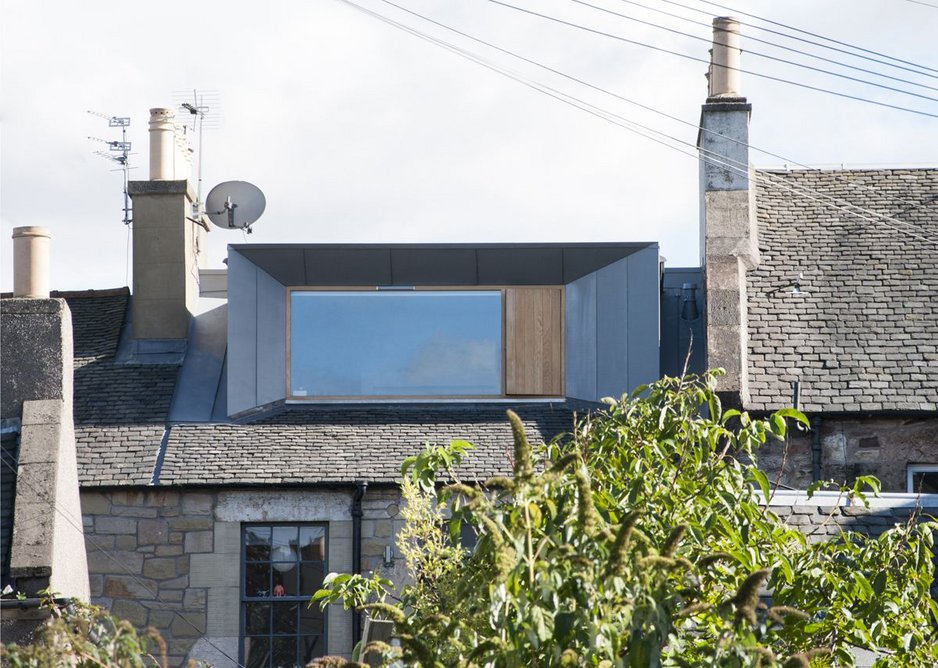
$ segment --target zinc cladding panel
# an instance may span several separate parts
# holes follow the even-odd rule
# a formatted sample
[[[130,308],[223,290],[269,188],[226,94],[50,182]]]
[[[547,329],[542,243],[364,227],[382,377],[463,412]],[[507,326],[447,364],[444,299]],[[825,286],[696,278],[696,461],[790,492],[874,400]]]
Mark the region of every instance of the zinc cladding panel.
[[[528,396],[558,396],[563,394],[563,373],[562,356],[563,336],[562,321],[563,317],[562,288],[556,287],[541,288],[511,288],[506,290],[505,317],[506,321],[505,334],[506,394]]]

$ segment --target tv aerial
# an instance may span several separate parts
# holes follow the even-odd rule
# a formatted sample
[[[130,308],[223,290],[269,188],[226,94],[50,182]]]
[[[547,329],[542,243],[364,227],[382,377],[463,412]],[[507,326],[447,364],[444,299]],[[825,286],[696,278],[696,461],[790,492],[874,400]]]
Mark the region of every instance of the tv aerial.
[[[206,197],[204,214],[219,228],[228,230],[239,229],[249,234],[253,231],[251,227],[264,212],[266,205],[266,199],[263,193],[256,185],[243,181],[228,181],[216,185]]]
[[[113,116],[90,110],[86,113],[108,120],[108,127],[121,129],[121,140],[107,140],[96,137],[87,137],[90,140],[106,144],[109,152],[95,151],[95,155],[109,160],[120,165],[115,171],[122,171],[123,187],[123,197],[124,201],[122,222],[128,226],[132,221],[132,211],[128,192],[129,170],[134,168],[130,166],[129,158],[132,145],[127,139],[127,129],[130,124],[130,117],[123,117]]]

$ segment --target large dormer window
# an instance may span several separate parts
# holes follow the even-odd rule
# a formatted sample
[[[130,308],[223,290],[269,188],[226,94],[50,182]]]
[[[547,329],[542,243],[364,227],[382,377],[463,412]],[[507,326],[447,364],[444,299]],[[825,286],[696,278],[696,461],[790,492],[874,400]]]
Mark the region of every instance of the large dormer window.
[[[416,290],[324,291],[292,290],[290,296],[289,390],[293,398],[424,397],[489,397],[504,395],[503,352],[503,292],[499,290]]]

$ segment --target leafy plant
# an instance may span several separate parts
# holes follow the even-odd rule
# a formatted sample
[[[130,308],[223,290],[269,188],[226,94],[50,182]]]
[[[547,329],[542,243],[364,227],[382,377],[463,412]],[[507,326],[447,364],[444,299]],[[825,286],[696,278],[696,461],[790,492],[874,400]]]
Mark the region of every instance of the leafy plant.
[[[141,636],[129,622],[112,617],[103,608],[75,601],[62,608],[47,596],[42,603],[51,616],[47,624],[38,631],[33,642],[23,646],[12,644],[0,645],[0,663],[11,668],[48,668],[54,666],[74,666],[78,668],[142,668],[156,665],[165,668],[168,664],[165,641],[152,626]]]
[[[514,434],[513,476],[467,486],[454,475],[468,444],[429,448],[403,464],[403,489],[409,512],[401,546],[411,579],[398,593],[380,576],[331,576],[316,597],[324,604],[335,600],[393,622],[400,648],[377,643],[363,649],[381,661],[423,666],[582,666],[643,668],[649,666],[763,666],[854,665],[853,647],[863,647],[880,654],[879,665],[938,666],[935,626],[938,609],[928,596],[933,576],[930,546],[936,523],[910,521],[873,538],[849,532],[817,545],[779,519],[763,502],[772,492],[768,478],[755,465],[756,451],[768,441],[785,439],[789,419],[808,424],[803,414],[789,408],[759,420],[734,410],[723,412],[714,390],[718,371],[700,377],[667,378],[618,401],[608,400],[606,409],[579,422],[570,438],[532,447],[516,414],[508,413]],[[445,540],[443,524],[453,540],[467,523],[479,538],[471,555]],[[865,486],[877,491],[875,480],[861,480],[840,492],[863,502]]]

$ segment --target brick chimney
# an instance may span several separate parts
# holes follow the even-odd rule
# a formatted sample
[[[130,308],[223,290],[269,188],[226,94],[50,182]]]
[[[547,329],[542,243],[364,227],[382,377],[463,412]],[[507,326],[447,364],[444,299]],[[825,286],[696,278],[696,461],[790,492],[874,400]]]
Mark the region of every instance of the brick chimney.
[[[751,106],[741,94],[740,71],[739,25],[737,19],[721,17],[713,20],[713,45],[708,76],[708,97],[702,108],[698,145],[700,156],[700,235],[701,260],[706,288],[705,329],[706,364],[708,368],[723,367],[728,374],[720,382],[720,394],[731,405],[748,404],[746,272],[759,264],[754,194],[750,187],[749,143],[748,130]]]
[[[201,216],[194,216],[193,207],[196,196],[189,181],[191,151],[175,126],[173,109],[155,108],[150,110],[150,179],[146,181],[131,181],[128,188],[133,201],[133,333],[134,339],[183,340],[187,337],[190,319],[199,295],[198,274],[208,227]]]

